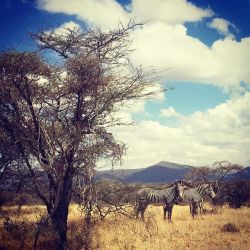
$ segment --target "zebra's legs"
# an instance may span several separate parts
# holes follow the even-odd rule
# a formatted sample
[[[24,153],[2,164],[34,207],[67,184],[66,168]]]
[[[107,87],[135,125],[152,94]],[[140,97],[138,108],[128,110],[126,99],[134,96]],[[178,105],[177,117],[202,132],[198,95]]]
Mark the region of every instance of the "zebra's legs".
[[[199,208],[199,212],[202,217],[203,211],[203,204],[204,203],[200,202],[198,204],[194,202],[190,204],[189,203],[190,213],[194,218],[194,214],[196,213],[196,209]]]
[[[163,207],[164,217],[163,215],[165,221],[166,219],[167,206],[166,205]]]
[[[144,217],[144,213],[146,209],[148,204],[139,204],[136,209],[136,218],[140,217],[139,216],[139,213],[141,213],[141,217],[143,221],[145,221]]]
[[[166,220],[166,214],[168,211],[168,221],[171,222],[172,212],[173,206],[171,205],[165,205],[163,209],[164,209],[164,220]]]
[[[194,216],[197,210],[198,206],[199,205],[195,202],[192,202],[190,206],[191,208],[192,216],[194,219]]]
[[[194,203],[193,205],[192,203],[191,208],[192,217],[194,220],[195,208]]]
[[[136,208],[135,211],[135,215],[137,220],[139,216],[139,214],[140,210],[139,212],[138,208]]]
[[[142,210],[141,213],[141,217],[143,222],[145,222],[144,214],[145,210]]]
[[[198,206],[199,206],[200,215],[202,216],[203,212],[203,208],[202,204],[203,206],[202,202],[199,202]]]
[[[141,211],[141,215],[142,221],[145,221],[144,214],[147,207],[147,203],[146,205],[142,206]]]

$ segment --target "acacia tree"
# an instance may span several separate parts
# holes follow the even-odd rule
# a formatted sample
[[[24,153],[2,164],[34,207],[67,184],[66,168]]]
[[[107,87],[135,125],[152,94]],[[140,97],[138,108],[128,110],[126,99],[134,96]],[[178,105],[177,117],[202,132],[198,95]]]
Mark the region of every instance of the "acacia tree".
[[[218,161],[220,162],[215,162],[212,167],[211,172],[214,177],[216,181],[215,190],[217,191],[221,183],[227,175],[228,175],[233,172],[239,171],[240,170],[244,168],[240,165],[235,163],[232,163],[228,161]]]
[[[226,176],[232,172],[241,170],[242,166],[238,164],[232,163],[228,161],[218,161],[220,162],[216,162],[211,166],[213,167],[200,167],[194,168],[187,173],[185,177],[186,180],[195,183],[211,181],[213,182],[215,191],[217,191],[219,186]]]
[[[189,181],[193,183],[199,182],[203,182],[208,181],[211,173],[210,174],[210,169],[207,167],[198,167],[196,168],[192,168],[185,176],[185,180]]]
[[[122,121],[117,118],[116,114],[126,101],[152,97],[156,91],[145,91],[156,84],[151,74],[146,73],[140,68],[133,67],[129,59],[129,40],[130,31],[137,25],[129,23],[128,27],[121,27],[116,30],[105,32],[91,28],[83,30],[67,29],[62,35],[52,30],[31,35],[41,50],[50,50],[60,56],[60,63],[46,62],[39,53],[33,52],[4,51],[0,53],[0,126],[1,132],[0,137],[2,142],[13,146],[10,161],[14,162],[20,157],[29,171],[33,183],[34,191],[46,206],[48,214],[60,239],[58,249],[65,249],[67,245],[67,226],[68,210],[72,192],[72,186],[74,177],[79,170],[89,172],[94,167],[97,161],[103,158],[108,158],[112,160],[119,160],[124,153],[125,148],[123,144],[116,141],[112,134],[108,132],[108,127],[122,124]],[[42,171],[45,175],[42,188],[39,175]],[[6,153],[1,146],[0,157]]]

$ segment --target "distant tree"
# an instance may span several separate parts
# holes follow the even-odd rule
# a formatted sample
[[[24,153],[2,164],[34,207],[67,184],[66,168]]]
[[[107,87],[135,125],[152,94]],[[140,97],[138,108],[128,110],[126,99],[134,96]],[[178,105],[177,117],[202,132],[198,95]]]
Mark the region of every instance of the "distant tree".
[[[233,172],[241,170],[243,168],[241,165],[229,162],[230,161],[222,161],[218,162],[215,162],[212,167],[211,172],[212,175],[215,180],[215,190],[217,191],[221,183],[227,175]]]
[[[242,169],[242,166],[238,164],[232,163],[228,161],[219,161],[221,162],[216,162],[211,166],[213,167],[199,167],[191,169],[185,176],[185,180],[195,184],[196,183],[205,182],[209,181],[214,183],[214,188],[216,192],[218,188],[227,175],[235,171],[238,171]]]
[[[224,203],[228,203],[230,207],[236,208],[240,208],[243,205],[248,205],[247,202],[249,202],[250,198],[250,182],[245,180],[238,180],[236,181],[231,181],[223,183],[220,186],[218,196],[215,201],[217,205],[218,204],[223,205]]]
[[[121,27],[115,31],[103,32],[98,29],[87,29],[81,30],[67,29],[64,34],[59,34],[54,30],[31,35],[41,50],[49,50],[61,57],[60,63],[47,62],[36,52],[1,51],[0,59],[0,144],[8,147],[0,146],[1,167],[12,166],[16,162],[22,161],[30,174],[34,191],[46,206],[49,216],[60,239],[57,249],[65,249],[67,245],[67,223],[69,204],[71,199],[73,180],[79,170],[85,173],[85,178],[84,182],[91,197],[91,182],[94,174],[93,170],[97,161],[104,158],[110,159],[112,164],[121,158],[125,151],[125,147],[123,143],[117,141],[107,129],[111,126],[124,124],[116,114],[127,101],[152,97],[157,91],[152,87],[157,83],[150,73],[144,72],[141,68],[133,67],[129,59],[130,48],[129,43],[130,32],[136,25],[131,23],[126,27]],[[45,180],[40,178],[41,172],[45,174]]]
[[[210,176],[210,168],[208,167],[195,167],[197,168],[193,168],[188,172],[187,173],[184,178],[185,180],[190,182],[193,183],[208,181]]]

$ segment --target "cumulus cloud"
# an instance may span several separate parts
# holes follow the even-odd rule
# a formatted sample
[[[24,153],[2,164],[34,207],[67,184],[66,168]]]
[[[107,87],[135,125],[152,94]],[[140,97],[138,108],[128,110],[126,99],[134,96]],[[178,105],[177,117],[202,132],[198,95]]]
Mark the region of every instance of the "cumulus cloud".
[[[236,30],[237,30],[235,26],[235,25],[228,21],[222,18],[213,18],[211,22],[208,23],[208,27],[215,29],[221,34],[225,36],[229,36],[234,37],[234,35],[230,32],[229,28],[231,27],[235,29]]]
[[[138,17],[139,19],[144,21],[155,20],[166,22],[170,24],[181,24],[187,22],[194,22],[199,21],[206,17],[210,17],[213,15],[213,11],[210,9],[203,9],[196,6],[190,2],[186,0],[153,0],[155,1],[149,0],[133,0],[131,4],[132,15]]]
[[[130,18],[135,18],[139,21],[148,21],[154,19],[173,24],[198,21],[206,17],[210,17],[214,14],[211,9],[203,9],[196,6],[186,0],[132,0],[130,5],[124,8],[118,1],[114,0],[70,0],[72,1],[64,0],[37,0],[37,7],[53,13],[64,13],[70,15],[75,15],[78,19],[83,20],[93,25],[96,25],[103,28],[113,28],[117,27],[119,21],[124,24],[127,24]]]
[[[133,35],[135,50],[132,57],[133,61],[146,67],[153,66],[159,70],[169,69],[162,74],[162,78],[166,80],[191,81],[210,84],[212,83],[227,88],[238,87],[243,80],[246,83],[250,84],[250,73],[249,69],[250,63],[250,38],[245,38],[237,41],[229,37],[215,41],[210,48],[199,40],[188,35],[187,30],[184,25],[171,25],[161,22],[155,22],[146,25],[142,28],[135,31]]]
[[[137,113],[140,113],[145,115],[149,115],[145,109],[146,104],[147,100],[143,99],[139,100],[129,100],[124,102],[117,107],[119,111],[116,113],[114,118],[117,119],[121,120],[121,122],[128,123],[134,123],[133,115]],[[155,84],[145,90],[145,94],[148,93],[155,92],[154,97],[152,97],[152,99],[154,98],[154,101],[160,102],[164,101],[165,97],[160,84]]]
[[[184,116],[183,115],[177,112],[173,107],[170,107],[166,109],[161,109],[160,112],[160,116],[165,117],[171,117],[180,119]]]
[[[250,93],[246,93],[242,96],[239,96],[217,106],[204,112],[196,112],[186,117],[182,116],[179,124],[175,127],[171,127],[164,125],[157,121],[142,121],[135,126],[121,127],[115,128],[113,132],[116,134],[117,138],[126,142],[129,147],[127,155],[124,159],[124,167],[129,168],[146,167],[159,161],[164,160],[194,165],[209,165],[216,161],[227,160],[241,164],[249,164],[250,158],[249,156],[250,142],[247,135],[250,135],[250,115],[249,111],[250,101]]]
[[[75,30],[80,30],[80,25],[72,21],[68,21],[70,22],[67,22],[63,24],[59,27],[54,30],[54,33],[57,35],[66,35],[68,32],[68,30],[77,29]]]
[[[70,15],[75,15],[78,19],[83,20],[92,25],[99,26],[106,29],[116,28],[119,22],[124,23],[124,24],[128,23],[129,19],[128,15],[124,9],[117,1],[113,0],[70,0],[72,1],[64,0],[37,0],[37,4],[38,8],[54,13],[62,13]]]
[[[122,123],[126,123],[129,124],[134,123],[133,115],[136,113],[146,113],[145,108],[145,101],[143,100],[139,100],[141,101],[128,101],[124,103],[121,105],[117,106],[117,108],[119,111],[112,116],[112,118],[117,119],[119,119]]]

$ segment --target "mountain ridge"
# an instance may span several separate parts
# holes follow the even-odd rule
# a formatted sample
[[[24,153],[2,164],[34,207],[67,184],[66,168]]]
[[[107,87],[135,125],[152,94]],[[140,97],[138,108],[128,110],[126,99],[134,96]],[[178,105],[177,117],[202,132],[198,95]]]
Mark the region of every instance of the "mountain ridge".
[[[109,170],[103,171],[97,171],[97,179],[102,179],[121,180],[129,182],[142,183],[159,183],[172,182],[178,179],[183,179],[187,172],[191,170],[194,167],[192,166],[165,161],[161,161],[157,163],[146,168],[138,169]]]
[[[250,180],[250,166],[246,167],[234,173],[230,174],[226,177],[226,180]]]

